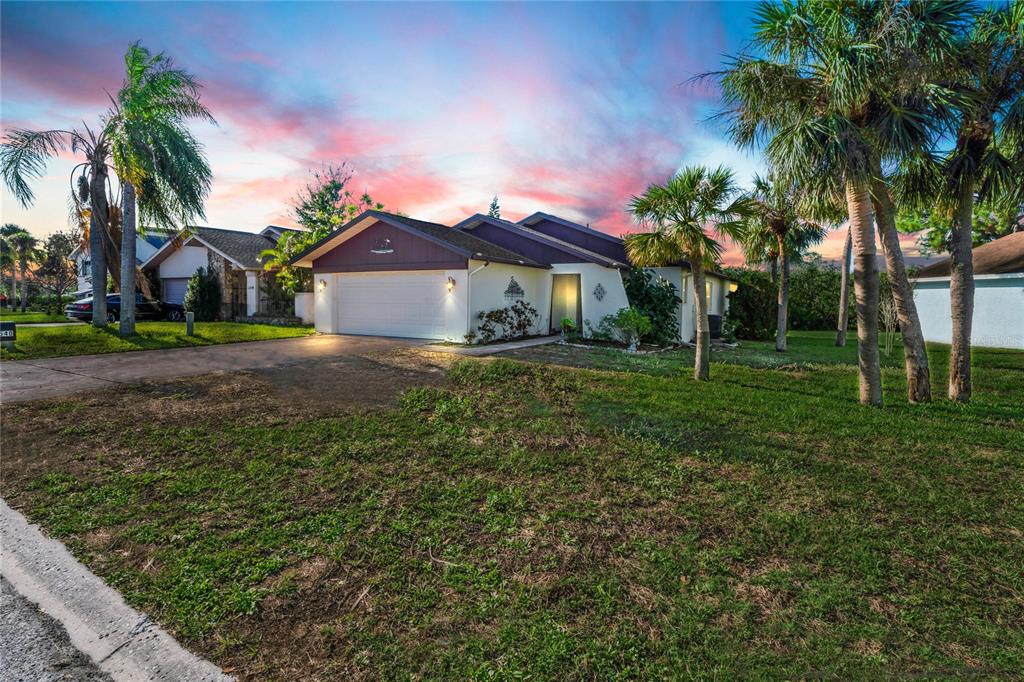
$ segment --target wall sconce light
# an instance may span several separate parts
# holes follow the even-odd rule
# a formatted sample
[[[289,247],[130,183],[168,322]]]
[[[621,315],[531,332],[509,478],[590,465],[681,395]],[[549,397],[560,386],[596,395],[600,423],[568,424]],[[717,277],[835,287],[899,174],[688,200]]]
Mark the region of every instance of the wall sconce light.
[[[738,283],[732,282],[730,282],[728,286],[728,291],[731,292],[736,292],[738,289]]]
[[[319,287],[320,291],[322,291],[326,290],[326,288],[327,284],[325,279],[320,279],[319,282]]]
[[[448,276],[446,286],[448,292],[452,292],[456,285],[456,281],[453,276]]]

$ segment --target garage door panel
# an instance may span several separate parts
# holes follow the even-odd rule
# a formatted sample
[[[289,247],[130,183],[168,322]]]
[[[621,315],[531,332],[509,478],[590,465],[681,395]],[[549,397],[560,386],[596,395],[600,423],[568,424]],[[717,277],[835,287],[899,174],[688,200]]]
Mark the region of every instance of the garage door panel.
[[[188,283],[188,278],[164,278],[162,281],[162,300],[166,302],[182,305],[183,303]]]
[[[441,339],[445,337],[445,317],[446,275],[442,272],[418,273],[389,272],[366,274],[345,273],[340,275],[338,284],[339,326],[342,333]]]

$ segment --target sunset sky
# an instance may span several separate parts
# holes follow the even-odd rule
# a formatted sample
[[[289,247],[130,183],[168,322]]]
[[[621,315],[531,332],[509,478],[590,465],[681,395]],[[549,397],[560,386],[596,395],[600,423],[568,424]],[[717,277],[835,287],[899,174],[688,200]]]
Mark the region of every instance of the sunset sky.
[[[96,122],[121,81],[122,55],[129,42],[140,39],[152,51],[165,51],[204,82],[203,99],[220,124],[193,127],[208,153],[215,177],[205,224],[254,231],[269,223],[291,225],[290,200],[320,164],[347,161],[357,172],[354,189],[367,190],[387,207],[417,218],[451,224],[474,212],[485,212],[492,196],[498,194],[504,217],[516,219],[542,209],[617,235],[632,228],[625,207],[629,197],[688,163],[727,164],[745,184],[760,167],[757,155],[735,149],[708,118],[719,106],[716,87],[687,83],[693,75],[720,67],[724,55],[741,50],[748,39],[752,6],[744,3],[518,4],[163,3],[127,4],[24,3],[2,2],[2,127],[61,128]],[[73,162],[70,156],[51,163],[32,208],[23,211],[5,189],[2,198],[3,222],[16,222],[39,236],[67,226],[68,175]],[[842,246],[838,234],[819,250],[830,257]]]

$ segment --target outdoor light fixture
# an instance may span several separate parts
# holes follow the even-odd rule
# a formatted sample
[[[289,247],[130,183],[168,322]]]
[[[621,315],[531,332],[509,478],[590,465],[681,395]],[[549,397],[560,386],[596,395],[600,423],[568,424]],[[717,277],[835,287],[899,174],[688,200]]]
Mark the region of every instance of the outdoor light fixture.
[[[320,281],[319,279],[319,287],[322,292],[326,289],[326,281],[325,279],[321,279]]]
[[[455,278],[451,276],[448,276],[446,284],[447,291],[450,292],[455,288],[456,282]]]
[[[730,292],[736,292],[738,289],[738,284],[734,282],[730,282],[728,286],[729,293]]]

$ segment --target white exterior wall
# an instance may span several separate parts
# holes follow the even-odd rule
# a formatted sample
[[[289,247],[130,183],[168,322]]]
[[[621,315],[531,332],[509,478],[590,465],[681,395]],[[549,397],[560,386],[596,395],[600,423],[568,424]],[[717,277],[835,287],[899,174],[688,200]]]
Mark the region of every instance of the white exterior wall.
[[[1024,349],[1024,272],[999,275],[979,275],[975,277],[975,297],[972,327],[972,345],[987,347]],[[914,291],[914,297],[925,341],[951,343],[952,333],[949,287],[949,278],[928,278],[917,281]]]
[[[311,292],[299,292],[295,294],[295,315],[300,318],[304,324],[314,324],[315,316],[315,293]]]
[[[207,248],[200,246],[182,246],[160,263],[159,268],[159,278],[187,278],[192,276],[199,267],[208,268],[208,261]]]
[[[551,279],[550,271],[545,269],[497,263],[492,262],[484,267],[484,261],[469,260],[469,270],[463,274],[473,273],[469,279],[469,304],[465,326],[476,331],[480,325],[477,314],[507,307],[514,302],[506,299],[504,294],[513,276],[526,293],[523,300],[536,308],[539,315],[536,325],[536,333],[545,334],[549,328]]]
[[[693,280],[691,272],[687,269],[676,267],[651,268],[658,275],[672,283],[676,288],[677,294],[682,300],[677,313],[680,326],[680,339],[687,342],[694,338],[696,331]],[[711,283],[711,298],[708,310],[709,315],[724,315],[728,309],[728,280],[709,274],[705,275],[706,284]]]
[[[629,305],[620,271],[591,263],[578,263],[574,264],[554,264],[549,274],[580,274],[580,293],[582,300],[582,331],[585,335],[589,326],[596,329],[605,316],[615,314],[618,310],[629,307]],[[605,291],[603,299],[599,301],[593,292],[599,283]],[[549,285],[546,305],[550,313],[550,283]]]
[[[314,273],[314,323],[315,329],[318,333],[331,334],[339,334],[337,315],[338,310],[337,291],[337,275],[333,273]]]

